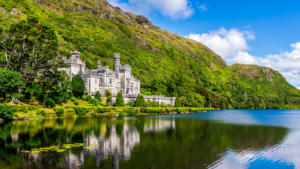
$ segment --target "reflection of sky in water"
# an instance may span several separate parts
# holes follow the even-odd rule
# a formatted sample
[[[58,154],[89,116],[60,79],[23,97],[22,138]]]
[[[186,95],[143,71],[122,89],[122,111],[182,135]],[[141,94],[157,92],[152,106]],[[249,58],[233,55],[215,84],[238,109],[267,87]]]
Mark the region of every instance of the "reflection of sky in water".
[[[300,110],[226,110],[224,111],[211,111],[208,113],[194,114],[189,116],[189,117],[215,121],[226,123],[231,123],[245,125],[261,125],[278,126],[285,127],[290,129],[288,134],[284,140],[279,144],[275,146],[255,151],[250,149],[240,152],[236,152],[232,150],[227,150],[223,157],[208,168],[226,169],[241,168],[273,168],[271,169],[279,168],[281,169],[300,168]],[[182,117],[188,117],[187,115]]]

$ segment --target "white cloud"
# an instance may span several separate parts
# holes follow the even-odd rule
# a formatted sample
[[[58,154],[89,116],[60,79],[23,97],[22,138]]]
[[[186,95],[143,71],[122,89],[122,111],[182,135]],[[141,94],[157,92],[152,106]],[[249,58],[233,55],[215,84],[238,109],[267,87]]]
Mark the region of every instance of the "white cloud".
[[[208,10],[206,6],[208,5],[204,4],[200,5],[199,7],[197,2],[197,8],[202,12],[203,11],[207,11]]]
[[[292,49],[291,51],[287,51],[276,54],[271,54],[261,57],[254,56],[248,53],[251,48],[249,47],[248,42],[249,40],[253,40],[256,38],[253,32],[236,29],[232,29],[228,30],[224,28],[219,28],[221,29],[215,31],[211,31],[208,33],[198,34],[190,33],[187,37],[193,39],[202,43],[212,49],[216,53],[222,56],[225,61],[229,64],[239,63],[250,64],[254,64],[269,67],[280,72],[287,80],[290,83],[297,87],[300,87],[300,41],[290,45]]]
[[[254,40],[255,38],[254,33],[253,33],[249,31],[240,31],[237,29],[232,29],[228,30],[222,27],[218,30],[214,31],[210,31],[209,33],[198,34],[190,33],[187,37],[203,43],[225,59],[229,59],[235,56],[241,51],[246,51],[250,50],[250,48],[247,43],[247,40]]]
[[[121,2],[121,0],[107,0],[111,5],[120,7],[122,10],[142,15],[149,15],[149,13],[154,12],[159,12],[165,16],[174,19],[187,18],[193,15],[195,10],[191,7],[191,3],[187,0],[130,0],[126,3],[127,2]]]

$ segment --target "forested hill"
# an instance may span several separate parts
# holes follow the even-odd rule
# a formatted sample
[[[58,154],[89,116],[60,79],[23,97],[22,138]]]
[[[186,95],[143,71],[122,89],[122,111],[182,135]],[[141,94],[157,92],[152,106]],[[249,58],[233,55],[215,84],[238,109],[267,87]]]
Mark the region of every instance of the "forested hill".
[[[58,35],[60,46],[60,54],[69,57],[71,51],[81,51],[81,59],[85,60],[88,68],[93,69],[97,67],[97,60],[101,60],[103,65],[108,65],[112,70],[113,66],[113,53],[121,53],[121,64],[131,64],[134,77],[141,79],[142,94],[151,95],[157,94],[187,98],[186,106],[210,106],[224,108],[277,108],[285,106],[285,108],[298,105],[300,100],[300,91],[290,85],[280,73],[269,68],[252,65],[235,64],[229,67],[224,60],[203,44],[159,28],[144,17],[127,12],[123,12],[120,8],[111,6],[104,0],[61,0],[57,1],[51,0],[0,0],[0,29],[7,29],[13,23],[31,16],[37,17],[42,24],[52,27]],[[0,57],[4,57],[3,50],[1,50]]]

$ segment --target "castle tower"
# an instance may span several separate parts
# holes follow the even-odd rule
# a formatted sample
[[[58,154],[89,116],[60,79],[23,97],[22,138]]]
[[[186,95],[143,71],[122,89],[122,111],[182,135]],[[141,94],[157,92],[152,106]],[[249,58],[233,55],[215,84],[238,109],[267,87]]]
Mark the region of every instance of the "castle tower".
[[[80,52],[74,51],[75,52],[71,52],[71,57],[75,57],[76,59],[80,59]]]
[[[119,71],[120,65],[120,54],[114,54],[114,71]]]

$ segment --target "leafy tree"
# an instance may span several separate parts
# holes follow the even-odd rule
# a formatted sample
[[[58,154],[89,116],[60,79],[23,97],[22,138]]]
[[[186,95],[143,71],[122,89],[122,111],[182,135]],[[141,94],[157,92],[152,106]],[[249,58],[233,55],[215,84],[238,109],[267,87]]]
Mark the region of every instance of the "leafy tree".
[[[107,105],[107,103],[105,99],[105,97],[101,97],[100,100],[100,105],[105,106]]]
[[[188,100],[185,96],[181,96],[179,99],[182,107],[186,105],[188,105]]]
[[[84,81],[79,75],[75,75],[72,79],[71,84],[71,88],[72,92],[75,97],[82,97],[84,93],[85,87]]]
[[[180,98],[178,97],[176,97],[175,103],[174,107],[181,107],[181,105]]]
[[[112,95],[110,90],[108,89],[106,89],[105,92],[107,103],[109,105],[111,103]]]
[[[10,105],[9,107],[6,102],[1,106],[0,107],[0,118],[5,119],[12,119],[15,113],[14,109],[13,111]]]
[[[174,97],[176,94],[176,85],[174,80],[173,79],[169,79],[167,82],[167,90],[169,94],[170,97]]]
[[[95,99],[101,100],[99,99],[102,97],[99,91],[97,91],[95,95]]]
[[[45,103],[48,108],[52,108],[56,106],[55,102],[53,102],[55,101],[50,98],[47,98],[45,102]]]
[[[53,74],[53,70],[67,66],[59,56],[58,58],[58,48],[59,46],[57,37],[55,31],[49,26],[44,25],[38,21],[38,17],[28,17],[28,20],[22,20],[18,22],[11,25],[8,29],[4,29],[0,30],[0,49],[4,50],[5,56],[5,64],[3,64],[4,67],[20,73],[24,78],[26,83],[34,81],[39,72],[39,78],[41,78],[44,76],[51,77],[50,73]]]
[[[123,96],[121,92],[118,92],[116,99],[116,103],[115,106],[118,107],[124,107],[125,105],[123,98]]]
[[[3,93],[5,98],[17,98],[19,99],[23,96],[20,92],[19,94],[19,89],[23,89],[25,86],[24,81],[20,73],[12,71],[8,69],[4,69],[0,68],[0,92]]]

